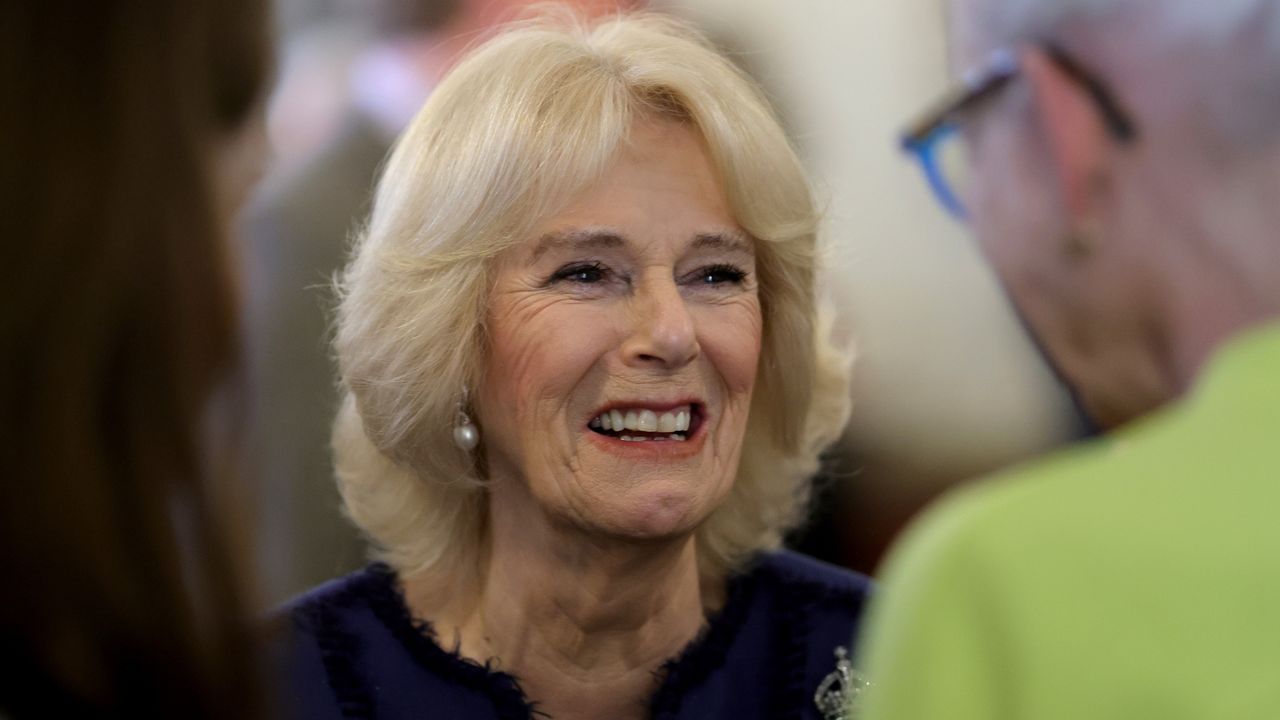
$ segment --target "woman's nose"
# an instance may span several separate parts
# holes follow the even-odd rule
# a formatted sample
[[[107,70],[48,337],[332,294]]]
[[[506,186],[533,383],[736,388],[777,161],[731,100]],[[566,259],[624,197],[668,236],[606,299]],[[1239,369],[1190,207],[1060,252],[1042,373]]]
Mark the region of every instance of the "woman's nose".
[[[673,280],[668,277],[664,280],[649,282],[639,286],[630,301],[632,305],[631,329],[622,349],[625,362],[636,367],[680,368],[698,356],[699,348],[694,323],[687,304]]]

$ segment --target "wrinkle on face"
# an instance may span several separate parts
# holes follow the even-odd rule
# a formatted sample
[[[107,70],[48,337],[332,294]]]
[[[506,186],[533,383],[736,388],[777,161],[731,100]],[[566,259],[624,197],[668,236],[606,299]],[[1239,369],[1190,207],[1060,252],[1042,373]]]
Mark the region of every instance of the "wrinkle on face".
[[[525,485],[537,506],[528,510],[588,528],[621,534],[693,530],[724,500],[736,474],[760,352],[762,322],[752,242],[733,219],[701,139],[684,126],[658,123],[636,129],[636,137],[597,183],[526,242],[509,249],[497,262],[488,316],[492,352],[478,399],[492,479]],[[600,440],[585,426],[605,403],[698,397],[709,413],[705,446],[694,458],[665,466],[601,451]],[[747,273],[739,283],[724,268]]]

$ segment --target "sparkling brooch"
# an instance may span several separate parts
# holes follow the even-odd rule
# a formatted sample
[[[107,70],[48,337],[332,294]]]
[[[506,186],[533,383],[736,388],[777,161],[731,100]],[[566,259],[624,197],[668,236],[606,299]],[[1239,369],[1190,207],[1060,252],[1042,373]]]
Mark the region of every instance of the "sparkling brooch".
[[[814,701],[820,713],[825,720],[853,720],[856,714],[859,696],[871,683],[851,666],[848,650],[842,646],[837,646],[834,652],[836,659],[836,668],[820,682],[814,696]]]

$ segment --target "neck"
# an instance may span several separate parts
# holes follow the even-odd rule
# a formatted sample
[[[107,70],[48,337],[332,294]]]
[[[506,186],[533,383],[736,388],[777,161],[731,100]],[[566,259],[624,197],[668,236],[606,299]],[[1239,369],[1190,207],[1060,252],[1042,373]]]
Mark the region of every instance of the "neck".
[[[1280,203],[1260,190],[1280,188],[1280,153],[1263,154],[1271,162],[1260,162],[1254,167],[1237,167],[1238,172],[1209,174],[1208,182],[1199,188],[1200,203],[1181,203],[1192,212],[1183,215],[1156,249],[1169,259],[1164,293],[1165,305],[1166,366],[1180,394],[1191,388],[1217,349],[1241,332],[1280,316],[1280,243],[1276,243],[1275,228],[1280,221]]]
[[[648,715],[648,702],[656,688],[655,672],[694,639],[704,623],[705,600],[700,588],[694,537],[641,541],[603,537],[556,520],[529,503],[512,500],[506,482],[492,486],[488,559],[476,577],[468,601],[451,603],[452,608],[412,608],[458,639],[462,655],[481,662],[495,657],[500,668],[517,676],[530,699],[554,718],[642,718]],[[414,605],[413,583],[408,583],[410,605]]]
[[[1171,295],[1166,325],[1166,342],[1163,348],[1165,359],[1164,364],[1178,394],[1183,394],[1191,389],[1209,361],[1220,348],[1241,332],[1280,316],[1280,304],[1264,302],[1228,277],[1206,278],[1215,274],[1214,269],[1210,266],[1201,268],[1199,282],[1180,286]]]
[[[1105,358],[1090,365],[1105,368],[1093,384],[1104,388],[1094,393],[1094,406],[1108,400],[1110,416],[1091,405],[1090,410],[1108,426],[1123,424],[1189,392],[1216,351],[1238,333],[1280,314],[1280,243],[1274,242],[1274,229],[1280,221],[1280,203],[1275,201],[1280,183],[1280,152],[1259,152],[1257,161],[1208,162],[1202,152],[1189,151],[1152,159],[1155,153],[1141,153],[1133,158],[1133,166],[1113,188],[1119,195],[1107,225],[1115,227],[1115,252],[1092,276],[1094,307],[1080,333],[1105,349]]]

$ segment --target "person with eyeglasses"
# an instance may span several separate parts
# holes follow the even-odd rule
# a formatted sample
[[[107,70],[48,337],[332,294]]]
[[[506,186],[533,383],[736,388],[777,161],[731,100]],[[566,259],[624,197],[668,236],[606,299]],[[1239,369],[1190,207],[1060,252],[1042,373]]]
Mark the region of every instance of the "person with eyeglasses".
[[[903,147],[918,159],[943,207],[970,226],[1022,321],[1099,432],[1068,450],[958,490],[917,520],[890,553],[856,664],[872,686],[859,696],[861,720],[1047,718],[1280,718],[1280,531],[1280,200],[1280,5],[1272,0],[952,0],[952,52],[965,74],[963,87],[905,132]]]

